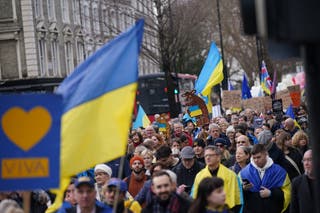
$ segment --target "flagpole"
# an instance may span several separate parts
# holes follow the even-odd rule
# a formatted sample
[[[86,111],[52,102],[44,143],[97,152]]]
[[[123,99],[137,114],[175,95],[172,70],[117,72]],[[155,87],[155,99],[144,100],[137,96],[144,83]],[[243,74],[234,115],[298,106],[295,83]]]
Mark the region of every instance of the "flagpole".
[[[122,180],[122,178],[124,166],[126,155],[125,153],[125,155],[121,156],[119,168],[118,174],[118,178]],[[113,212],[117,212],[117,206],[120,193],[120,184],[118,187],[119,190],[116,190],[115,199],[115,203],[113,205]]]
[[[218,26],[220,41],[221,55],[223,66],[223,73],[224,77],[222,81],[222,88],[221,85],[221,84],[214,86],[214,91],[219,97],[219,103],[221,115],[223,113],[222,108],[222,103],[221,88],[226,90],[227,90],[228,75],[225,64],[224,57],[224,53],[223,40],[221,23],[220,8],[220,0],[216,0],[217,15],[218,21]]]
[[[219,31],[220,43],[221,53],[223,65],[223,72],[224,78],[222,82],[222,88],[223,90],[227,90],[228,88],[228,72],[226,68],[225,61],[224,53],[223,40],[222,29],[221,24],[220,7],[220,0],[216,0],[217,10],[218,25]],[[220,101],[221,99],[221,93],[220,95]],[[220,105],[221,107],[221,104]]]

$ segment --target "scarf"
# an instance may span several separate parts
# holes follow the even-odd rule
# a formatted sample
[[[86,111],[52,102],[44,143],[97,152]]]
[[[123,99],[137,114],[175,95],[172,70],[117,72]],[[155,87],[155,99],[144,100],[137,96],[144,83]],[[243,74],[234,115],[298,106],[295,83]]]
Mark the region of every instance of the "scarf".
[[[168,202],[165,203],[165,205],[161,204],[157,198],[158,197],[154,196],[153,205],[153,213],[178,213],[180,209],[180,205],[177,194],[172,192]]]

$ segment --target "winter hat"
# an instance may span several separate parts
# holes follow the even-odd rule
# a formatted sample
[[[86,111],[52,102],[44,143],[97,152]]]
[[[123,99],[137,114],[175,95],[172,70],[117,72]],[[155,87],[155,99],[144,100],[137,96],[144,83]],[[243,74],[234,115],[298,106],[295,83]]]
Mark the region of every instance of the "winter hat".
[[[104,164],[97,164],[94,169],[94,173],[95,172],[98,170],[100,170],[106,173],[111,177],[112,175],[112,169],[108,166]]]
[[[130,159],[130,168],[134,162],[134,161],[139,160],[142,165],[144,166],[144,162],[143,158],[140,158],[142,157],[135,155],[137,156],[135,156]]]

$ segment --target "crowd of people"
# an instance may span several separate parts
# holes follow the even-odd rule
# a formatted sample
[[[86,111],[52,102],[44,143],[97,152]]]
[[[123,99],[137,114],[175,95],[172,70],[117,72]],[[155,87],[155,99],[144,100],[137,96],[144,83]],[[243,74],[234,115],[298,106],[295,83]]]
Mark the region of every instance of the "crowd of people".
[[[224,116],[213,118],[209,125],[197,126],[193,119],[170,119],[171,133],[160,132],[156,121],[147,127],[132,130],[128,138],[127,156],[112,161],[96,165],[92,170],[85,171],[73,178],[66,191],[63,205],[58,211],[59,213],[70,212],[80,213],[105,212],[147,212],[198,213],[257,212],[274,213],[289,212],[293,213],[314,212],[314,177],[312,165],[312,152],[308,135],[308,121],[306,111],[302,108],[296,110],[298,122],[287,116],[276,116],[270,111],[263,113],[258,113],[251,109],[246,109],[240,112],[234,112],[227,110]],[[17,193],[0,193],[0,212],[9,213],[19,212],[18,208],[21,203],[21,196]],[[42,201],[34,195],[34,208],[31,212],[41,212],[53,202],[53,196],[48,192],[42,190],[34,193],[42,196]]]

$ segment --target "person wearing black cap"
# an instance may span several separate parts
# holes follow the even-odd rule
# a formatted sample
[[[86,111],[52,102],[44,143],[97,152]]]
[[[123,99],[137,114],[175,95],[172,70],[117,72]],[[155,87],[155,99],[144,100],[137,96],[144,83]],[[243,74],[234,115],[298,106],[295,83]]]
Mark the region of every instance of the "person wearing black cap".
[[[205,164],[204,151],[204,149],[206,145],[203,139],[199,138],[198,138],[194,140],[193,145],[193,149],[195,153],[195,158],[197,161],[202,163]]]
[[[77,205],[73,207],[69,208],[68,208],[64,211],[67,213],[98,213],[111,213],[112,209],[101,203],[95,200],[97,191],[96,193],[94,182],[92,179],[86,176],[82,176],[84,177],[79,177],[75,182],[75,196],[77,201]]]
[[[188,146],[187,146],[182,149],[180,154],[181,156],[181,162],[171,170],[176,173],[177,177],[177,184],[179,187],[183,187],[185,192],[189,193],[193,184],[196,174],[205,167],[203,163],[198,162],[195,158],[195,153],[192,147]]]

